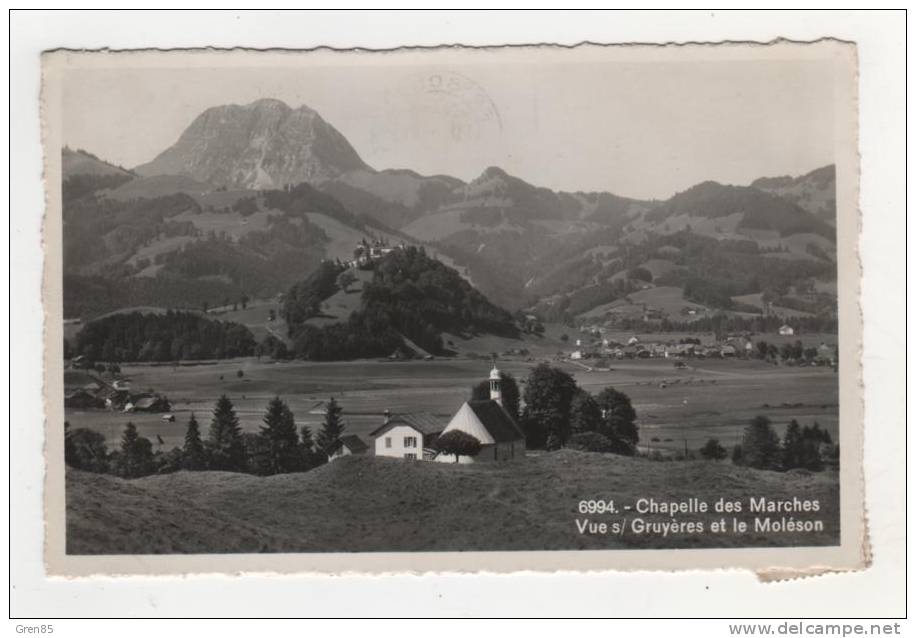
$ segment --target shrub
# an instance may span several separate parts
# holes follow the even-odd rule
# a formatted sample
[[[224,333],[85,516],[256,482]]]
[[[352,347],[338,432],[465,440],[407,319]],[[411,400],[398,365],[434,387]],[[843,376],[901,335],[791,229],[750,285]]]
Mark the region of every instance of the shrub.
[[[720,460],[726,458],[728,454],[727,450],[720,444],[718,439],[714,438],[710,438],[706,443],[699,451],[700,455],[705,459],[710,460]]]
[[[81,428],[71,431],[67,428],[65,432],[65,461],[67,465],[81,470],[98,473],[105,473],[109,471],[108,452],[104,435],[89,429]]]

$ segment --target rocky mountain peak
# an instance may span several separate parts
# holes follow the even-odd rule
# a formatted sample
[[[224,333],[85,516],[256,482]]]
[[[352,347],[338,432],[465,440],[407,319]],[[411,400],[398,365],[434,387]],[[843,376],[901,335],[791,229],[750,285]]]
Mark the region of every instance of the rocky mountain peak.
[[[303,182],[319,183],[356,169],[369,169],[343,135],[312,109],[304,105],[294,109],[279,99],[264,98],[245,105],[225,105],[209,108],[196,118],[173,145],[149,163],[137,167],[136,172],[146,176],[164,174],[186,175],[211,184],[236,188],[276,188]]]

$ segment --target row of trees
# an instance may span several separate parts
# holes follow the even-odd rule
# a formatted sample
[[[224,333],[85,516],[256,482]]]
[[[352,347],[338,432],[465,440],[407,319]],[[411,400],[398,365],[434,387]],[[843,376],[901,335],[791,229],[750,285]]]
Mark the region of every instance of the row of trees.
[[[801,426],[795,418],[791,420],[781,441],[773,428],[770,419],[765,416],[759,415],[753,418],[746,428],[741,443],[733,449],[732,459],[735,464],[762,469],[782,471],[800,468],[815,471],[823,470],[825,455],[837,460],[839,449],[833,442],[829,433],[815,422],[812,426]],[[711,441],[704,447],[707,451],[715,448]]]
[[[260,430],[255,433],[243,433],[231,399],[224,395],[219,398],[213,411],[207,438],[203,438],[199,423],[193,413],[189,419],[183,445],[164,453],[154,452],[152,442],[139,434],[135,425],[129,422],[124,429],[118,449],[108,453],[104,435],[86,428],[72,430],[65,422],[65,459],[68,466],[97,473],[110,473],[126,478],[135,478],[156,473],[167,473],[180,470],[197,471],[208,470],[238,472],[266,475],[306,471],[326,462],[337,445],[344,430],[341,408],[333,398],[329,401],[322,427],[314,438],[308,425],[297,429],[292,411],[280,397],[275,397],[268,403]]]
[[[838,359],[838,351],[835,345],[830,352],[823,356],[817,347],[805,347],[801,341],[797,339],[794,343],[786,342],[780,346],[761,340],[756,343],[756,358],[774,361],[781,359],[785,362],[804,362],[811,363],[820,361],[825,363]]]

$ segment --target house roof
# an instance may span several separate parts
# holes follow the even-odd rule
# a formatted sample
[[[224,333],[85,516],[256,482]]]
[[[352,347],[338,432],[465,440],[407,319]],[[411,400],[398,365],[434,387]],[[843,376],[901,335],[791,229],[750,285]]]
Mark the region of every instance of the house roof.
[[[94,398],[93,394],[84,388],[78,388],[65,393],[65,399],[71,399],[79,397]]]
[[[341,436],[334,448],[335,452],[341,445],[349,449],[351,453],[358,454],[366,452],[369,448],[368,446],[359,436],[350,434],[350,435]]]
[[[370,436],[377,437],[393,427],[400,425],[406,425],[427,436],[435,434],[441,433],[445,427],[442,420],[428,413],[419,412],[417,413],[407,413],[391,415],[388,420],[379,427],[370,433]]]
[[[327,406],[326,402],[322,400],[315,403],[309,408],[309,414],[324,415],[327,413]]]
[[[476,437],[484,445],[524,439],[524,434],[506,410],[494,400],[467,401],[458,411],[449,423],[443,433],[453,430],[461,430]]]

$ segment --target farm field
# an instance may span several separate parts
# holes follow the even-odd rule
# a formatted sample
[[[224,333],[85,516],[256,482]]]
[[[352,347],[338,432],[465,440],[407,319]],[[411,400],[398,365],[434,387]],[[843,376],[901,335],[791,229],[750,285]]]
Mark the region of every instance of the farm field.
[[[423,551],[673,548],[764,546],[819,546],[836,544],[840,532],[837,472],[768,472],[733,466],[726,462],[655,462],[644,459],[561,450],[500,464],[454,464],[410,462],[380,457],[347,457],[308,472],[262,477],[222,472],[186,472],[128,480],[67,470],[67,552],[73,554],[252,552]],[[720,498],[743,501],[745,510],[737,516],[752,525],[748,532],[731,534],[690,533],[582,535],[576,529],[579,500],[611,497],[624,508],[645,497],[677,502],[696,497],[711,504]],[[818,515],[796,514],[796,520],[821,520],[824,529],[803,533],[755,533],[747,504],[750,496],[786,500],[801,496],[820,502]],[[714,515],[688,514],[677,516],[680,521],[712,521]],[[657,523],[671,520],[667,514],[640,514],[642,520]],[[624,517],[605,515],[607,523]]]
[[[161,435],[165,450],[181,444],[189,414],[195,412],[205,432],[215,400],[225,392],[233,401],[244,431],[258,431],[267,401],[278,394],[290,405],[298,424],[318,428],[323,415],[311,412],[318,403],[334,396],[344,409],[348,432],[364,437],[379,425],[385,409],[395,412],[428,412],[447,420],[468,396],[470,387],[486,377],[490,367],[488,360],[460,358],[413,361],[371,360],[327,363],[258,361],[252,358],[192,366],[150,365],[122,366],[136,390],[152,389],[169,397],[176,422],[161,422],[161,415],[144,413],[125,414],[101,410],[66,409],[66,417],[72,427],[89,427],[103,433],[114,447],[127,420],[134,422],[141,434],[155,442]],[[755,360],[697,360],[688,362],[688,369],[676,370],[670,360],[659,359],[614,361],[610,371],[598,371],[546,357],[528,359],[519,357],[500,359],[499,367],[522,381],[539,361],[548,361],[570,372],[581,386],[594,393],[610,385],[630,395],[638,415],[642,448],[678,450],[699,448],[713,436],[729,447],[739,440],[744,427],[755,414],[769,415],[780,435],[792,417],[805,426],[816,421],[836,438],[838,425],[838,376],[829,368],[775,366]]]

